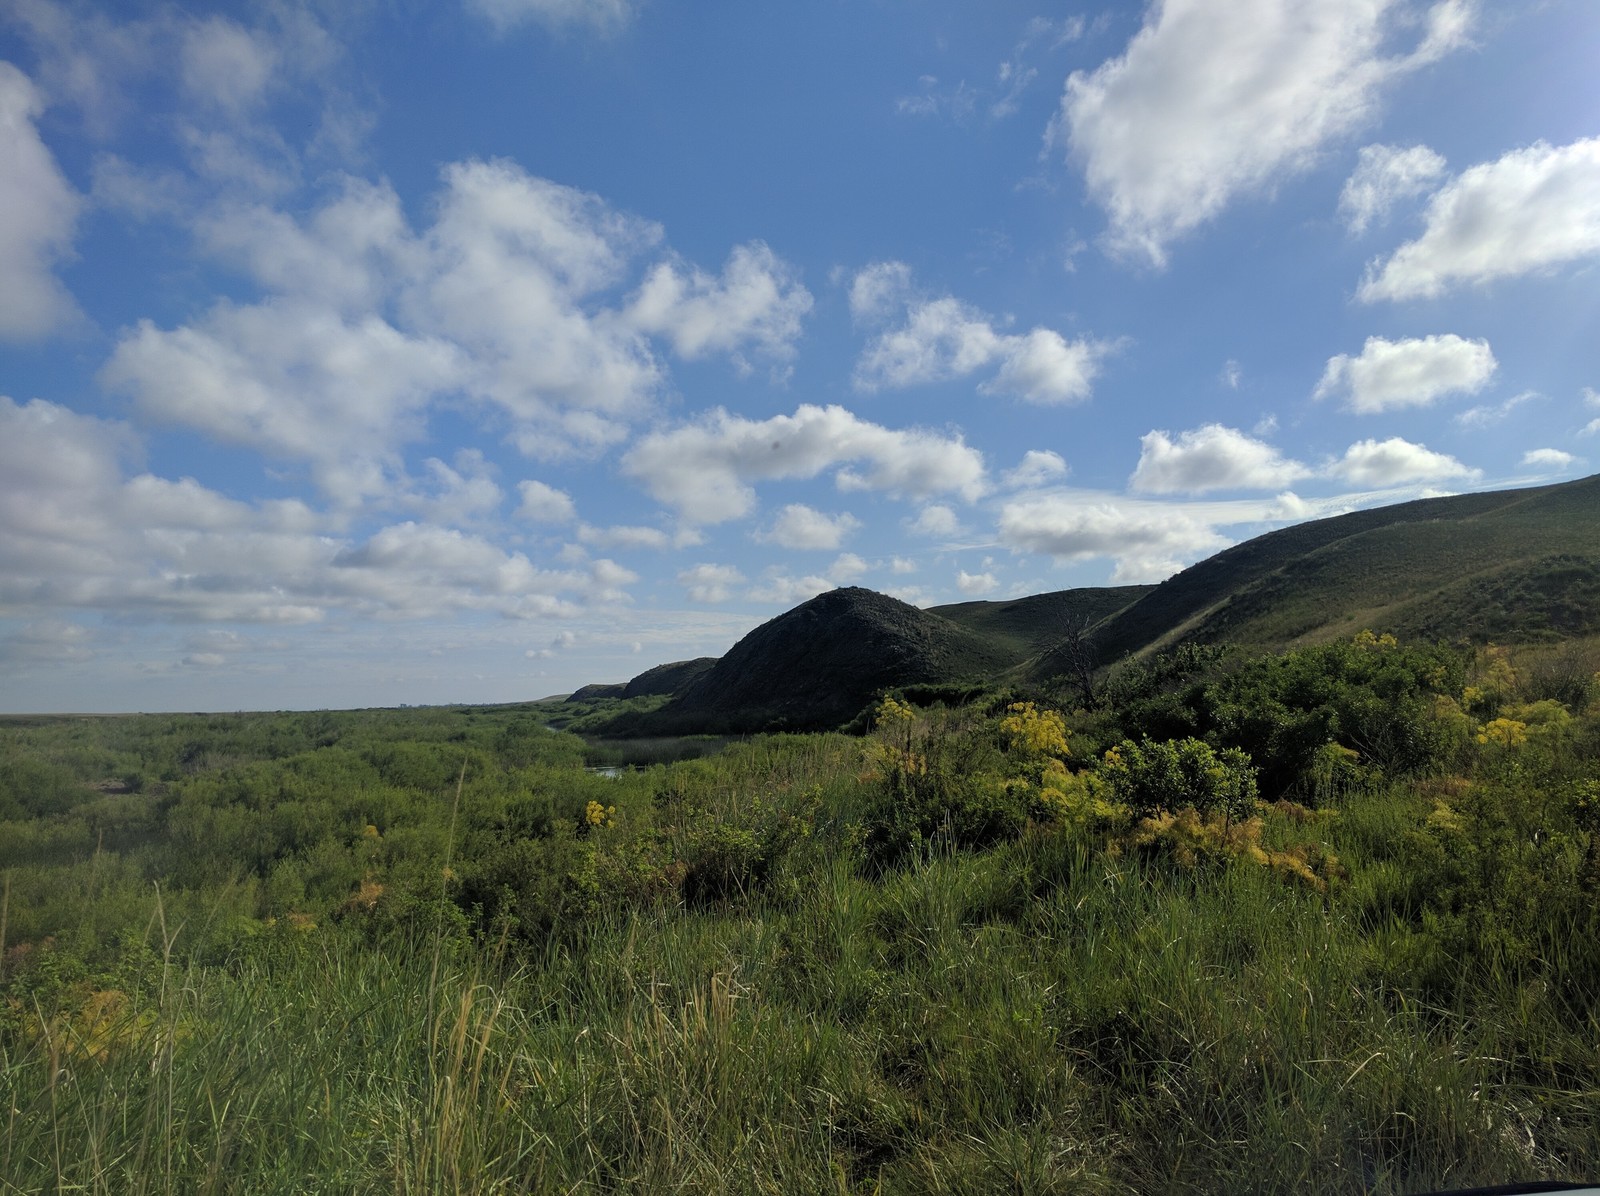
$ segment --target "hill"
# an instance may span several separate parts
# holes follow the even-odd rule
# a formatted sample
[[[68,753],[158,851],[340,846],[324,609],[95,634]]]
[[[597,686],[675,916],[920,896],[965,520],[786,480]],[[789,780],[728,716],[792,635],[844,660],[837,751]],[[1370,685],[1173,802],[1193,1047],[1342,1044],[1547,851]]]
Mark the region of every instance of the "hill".
[[[858,586],[825,593],[755,629],[723,656],[658,666],[623,686],[585,687],[575,697],[673,696],[662,710],[621,714],[606,733],[628,735],[830,728],[848,722],[885,689],[918,686],[960,687],[1011,680],[1047,681],[1185,642],[1234,643],[1267,650],[1344,637],[1366,628],[1415,638],[1532,641],[1600,633],[1600,476],[1558,485],[1428,499],[1311,521],[1254,538],[1187,568],[1159,585],[1073,589],[1001,602],[973,601],[923,610]]]
[[[1102,623],[1094,636],[1101,663],[1182,642],[1230,642],[1270,648],[1334,638],[1366,628],[1433,637],[1524,640],[1586,633],[1600,628],[1600,476],[1557,485],[1423,500],[1318,520],[1273,532],[1235,546],[1182,571]]]
[[[985,637],[998,648],[1015,654],[1016,663],[1052,648],[1066,632],[1095,624],[1154,591],[1154,585],[1080,588],[1030,596],[1004,602],[974,601],[933,607],[928,611]]]
[[[850,587],[826,592],[756,628],[686,686],[665,710],[625,717],[614,730],[635,734],[688,730],[718,732],[831,729],[848,722],[887,688],[929,684],[982,683],[1016,664],[1021,656],[1014,650],[952,620],[864,588]]]
[[[701,657],[695,659],[658,665],[633,678],[623,686],[621,696],[626,699],[657,695],[675,695],[686,688],[716,664],[717,657]]]

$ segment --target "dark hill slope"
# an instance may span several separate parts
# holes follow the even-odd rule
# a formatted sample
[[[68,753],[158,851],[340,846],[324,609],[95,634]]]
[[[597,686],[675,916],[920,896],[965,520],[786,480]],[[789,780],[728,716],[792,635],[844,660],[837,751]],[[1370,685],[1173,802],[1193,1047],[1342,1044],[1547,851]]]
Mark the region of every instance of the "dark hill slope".
[[[1347,634],[1366,627],[1451,636],[1483,633],[1535,637],[1593,624],[1600,611],[1573,608],[1574,595],[1561,589],[1561,578],[1577,581],[1600,560],[1600,475],[1561,485],[1424,500],[1319,520],[1270,533],[1234,547],[1184,570],[1103,624],[1096,637],[1100,660],[1108,663],[1130,653],[1186,640],[1274,646]],[[1472,601],[1528,601],[1534,604],[1518,612],[1482,608],[1465,619]]]
[[[988,639],[995,647],[1015,654],[1015,664],[1052,647],[1066,632],[1099,622],[1150,593],[1155,586],[1134,586],[1083,588],[1046,593],[1003,602],[977,601],[931,607],[928,612],[954,622]]]
[[[887,687],[988,679],[1017,662],[1017,655],[950,620],[870,590],[853,586],[826,592],[751,631],[660,713],[660,724],[726,732],[836,728],[854,717]]]
[[[681,692],[717,663],[717,657],[702,657],[690,660],[668,663],[656,666],[631,679],[623,688],[622,697],[631,698],[663,694],[674,695]]]

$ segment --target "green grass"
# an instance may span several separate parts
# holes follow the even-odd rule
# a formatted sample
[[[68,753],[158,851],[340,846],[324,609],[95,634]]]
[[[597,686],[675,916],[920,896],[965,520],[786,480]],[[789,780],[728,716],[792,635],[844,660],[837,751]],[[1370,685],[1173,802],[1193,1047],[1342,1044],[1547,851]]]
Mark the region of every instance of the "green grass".
[[[957,1193],[1141,1192],[1382,1193],[1600,1173],[1600,928],[1584,866],[1584,807],[1568,803],[1600,761],[1600,714],[1581,690],[1567,732],[1512,752],[1476,747],[1436,776],[1362,777],[1329,793],[1334,810],[1315,818],[1268,812],[1261,842],[1275,851],[1316,842],[1337,853],[1349,876],[1326,893],[1239,858],[1183,863],[1101,824],[1034,820],[976,850],[930,832],[889,866],[868,857],[869,827],[899,800],[873,744],[839,735],[769,736],[607,780],[584,772],[582,742],[541,729],[522,708],[19,725],[8,730],[4,794],[41,810],[1,824],[0,1193],[552,1192]],[[1027,769],[981,711],[917,714],[927,796],[993,801]],[[85,783],[137,764],[147,779],[118,812]],[[1571,668],[1550,653],[1530,662],[1503,711]],[[496,913],[470,899],[487,881],[520,888]]]

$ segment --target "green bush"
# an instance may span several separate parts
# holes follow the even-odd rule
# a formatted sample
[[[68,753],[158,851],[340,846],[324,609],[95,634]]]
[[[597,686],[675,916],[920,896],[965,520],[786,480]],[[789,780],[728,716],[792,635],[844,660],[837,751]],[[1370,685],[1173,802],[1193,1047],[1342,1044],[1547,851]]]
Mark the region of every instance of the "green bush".
[[[1110,783],[1114,799],[1139,817],[1191,808],[1203,815],[1219,811],[1230,819],[1243,820],[1254,814],[1257,798],[1256,773],[1246,753],[1230,747],[1217,751],[1201,740],[1187,738],[1179,740],[1134,742],[1128,739],[1108,751],[1099,770],[1102,778]]]

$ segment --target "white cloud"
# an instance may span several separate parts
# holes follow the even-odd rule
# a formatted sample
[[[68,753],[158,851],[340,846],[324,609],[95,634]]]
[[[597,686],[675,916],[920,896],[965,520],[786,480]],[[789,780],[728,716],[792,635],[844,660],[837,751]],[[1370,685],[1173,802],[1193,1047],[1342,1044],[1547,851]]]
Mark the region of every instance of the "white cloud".
[[[1594,408],[1600,408],[1600,392],[1591,387],[1584,387],[1581,393],[1584,403],[1588,406]]]
[[[1013,394],[1035,404],[1071,403],[1088,398],[1102,358],[1110,350],[1104,343],[1081,339],[1070,342],[1053,330],[1036,327],[1026,335],[1001,337],[1000,370],[994,379],[979,388],[986,393]]]
[[[1028,450],[1019,465],[1005,474],[1003,479],[1006,486],[1015,489],[1024,489],[1042,486],[1053,480],[1066,476],[1068,467],[1064,459],[1057,453],[1047,450]]]
[[[1479,392],[1491,379],[1499,367],[1487,342],[1448,334],[1393,341],[1374,336],[1367,339],[1360,357],[1343,354],[1330,358],[1313,396],[1318,399],[1342,394],[1347,410],[1365,415],[1402,407],[1427,405],[1448,394]]]
[[[713,604],[727,601],[732,595],[731,587],[744,581],[744,576],[735,566],[703,563],[677,573],[677,581],[686,587],[691,600],[700,603]]]
[[[133,394],[145,414],[308,466],[325,492],[344,505],[405,492],[402,447],[423,435],[427,412],[441,400],[465,398],[490,411],[508,440],[531,457],[548,458],[596,452],[625,439],[635,423],[653,411],[666,374],[645,330],[665,335],[687,357],[714,351],[786,359],[811,296],[763,245],[738,246],[719,278],[672,258],[637,283],[636,261],[662,242],[659,226],[611,209],[599,197],[528,175],[512,163],[472,161],[446,166],[433,224],[414,233],[392,187],[346,179],[330,200],[301,220],[256,204],[222,204],[197,221],[201,244],[243,272],[265,292],[259,303],[220,303],[199,320],[167,331],[147,321],[125,331],[101,377],[107,386]]]
[[[206,251],[239,270],[271,293],[331,307],[342,313],[353,314],[381,307],[394,295],[404,279],[424,279],[429,272],[425,246],[412,234],[397,193],[388,184],[345,178],[337,194],[301,222],[261,204],[226,203],[202,214],[195,230]]]
[[[257,448],[277,457],[309,462],[316,481],[334,500],[347,504],[393,489],[399,469],[398,446],[421,432],[421,411],[436,392],[459,383],[464,365],[453,345],[438,339],[407,336],[374,314],[352,320],[320,307],[286,300],[239,308],[222,302],[197,324],[163,332],[147,320],[125,335],[101,373],[103,384],[132,394],[148,417],[199,429],[223,441]]]
[[[802,504],[790,504],[783,508],[770,528],[756,538],[793,550],[836,550],[850,533],[860,527],[860,521],[848,513],[831,516]]]
[[[66,180],[33,123],[43,109],[43,99],[28,77],[11,65],[0,60],[0,214],[0,340],[32,340],[55,332],[77,317],[77,305],[53,272],[54,265],[69,254],[81,199]]]
[[[1558,473],[1567,471],[1582,460],[1573,454],[1553,448],[1541,448],[1526,452],[1521,459],[1521,465],[1545,472]]]
[[[1600,419],[1596,419],[1589,422],[1584,428],[1580,430],[1579,435],[1593,435],[1600,434]]]
[[[919,570],[917,563],[912,559],[901,557],[893,557],[890,563],[891,572],[895,575],[906,575],[915,573]]]
[[[633,16],[634,6],[631,0],[466,0],[467,7],[489,22],[496,31],[502,34],[525,23],[534,22],[557,29],[574,26],[588,26],[601,33],[612,33],[625,26]]]
[[[912,292],[910,265],[897,261],[885,261],[871,264],[856,273],[850,285],[849,302],[852,314],[857,320],[872,321],[887,319],[899,307],[907,302]]]
[[[975,597],[994,592],[999,586],[999,582],[993,573],[970,574],[963,570],[957,572],[956,584],[961,593],[970,597]]]
[[[1328,472],[1355,485],[1384,487],[1420,482],[1432,482],[1458,479],[1473,480],[1481,476],[1481,471],[1468,467],[1453,457],[1428,450],[1425,446],[1394,437],[1383,441],[1364,440],[1350,446],[1343,459],[1332,464]]]
[[[909,530],[920,536],[937,539],[949,538],[959,534],[962,529],[960,521],[954,510],[947,505],[939,504],[932,504],[922,508],[915,519],[908,523]]]
[[[774,568],[767,571],[760,583],[750,588],[746,596],[753,601],[791,606],[804,602],[817,595],[836,588],[834,581],[824,577],[812,575],[795,578],[780,569]]]
[[[660,529],[644,526],[620,525],[602,528],[584,524],[578,530],[578,538],[582,543],[600,547],[629,550],[650,549],[658,550],[667,548],[671,543],[671,538]]]
[[[1229,545],[1214,529],[1178,507],[1065,494],[1016,500],[1003,506],[998,520],[1001,541],[1018,550],[1050,556],[1060,561],[1076,561],[1109,556],[1117,561],[1113,579],[1119,583],[1158,580],[1182,568],[1184,564]]]
[[[793,268],[779,258],[763,243],[735,247],[720,279],[674,261],[657,264],[633,298],[627,317],[645,332],[669,337],[678,355],[692,360],[713,351],[730,353],[742,363],[741,349],[748,344],[766,357],[777,360],[792,359],[803,321],[814,302]]]
[[[1229,358],[1225,363],[1218,377],[1229,389],[1237,390],[1242,380],[1242,370],[1238,361]]]
[[[1381,222],[1400,203],[1427,193],[1446,172],[1446,160],[1426,146],[1419,145],[1403,149],[1378,143],[1360,149],[1356,168],[1344,185],[1339,198],[1339,211],[1352,234],[1360,235],[1375,221]]]
[[[491,476],[493,471],[478,449],[460,449],[453,457],[453,466],[433,457],[424,461],[425,484],[410,496],[409,506],[424,513],[430,521],[447,524],[471,522],[493,514],[504,500],[504,494]]]
[[[603,446],[622,438],[622,423],[647,411],[662,374],[645,341],[604,303],[606,293],[624,282],[631,257],[660,240],[660,227],[614,211],[596,196],[531,176],[512,163],[475,161],[448,166],[439,218],[427,236],[427,274],[410,292],[406,309],[413,322],[466,348],[474,364],[472,391],[505,410],[519,425],[518,447],[535,456]]]
[[[529,479],[519,483],[517,488],[523,499],[516,513],[518,518],[538,523],[555,524],[569,523],[576,518],[576,509],[573,500],[567,493],[536,480]]]
[[[869,572],[870,566],[862,557],[853,553],[843,553],[838,556],[827,569],[828,576],[840,585],[848,584]]]
[[[1134,490],[1152,493],[1197,493],[1222,489],[1277,489],[1311,474],[1309,467],[1283,456],[1275,447],[1223,425],[1211,424],[1181,433],[1175,442],[1166,431],[1154,430],[1142,437],[1141,457],[1129,483]]]
[[[978,388],[983,392],[1009,394],[1039,404],[1069,403],[1087,398],[1110,345],[1087,339],[1068,341],[1058,332],[1040,326],[1020,335],[999,332],[988,316],[952,297],[921,299],[911,292],[909,270],[902,262],[876,263],[858,273],[851,287],[851,307],[859,321],[884,322],[900,308],[904,309],[904,323],[879,332],[863,351],[854,374],[857,389],[870,391],[946,381],[998,365],[997,373]]]
[[[426,522],[404,521],[355,540],[332,535],[328,520],[297,501],[237,502],[186,478],[174,481],[145,473],[126,478],[122,462],[138,448],[126,429],[38,400],[22,406],[0,396],[0,608],[22,618],[35,611],[58,617],[69,611],[112,611],[184,622],[307,623],[338,613],[413,618],[476,610],[516,618],[569,617],[588,607],[622,601],[635,575],[610,561],[598,560],[581,570],[540,568],[521,552],[507,552],[483,536]]]
[[[1393,27],[1419,10],[1406,0],[1168,0],[1151,5],[1143,27],[1120,57],[1068,78],[1052,141],[1064,134],[1073,156],[1082,162],[1091,196],[1109,212],[1112,250],[1163,265],[1167,244],[1213,218],[1238,196],[1268,191],[1276,181],[1311,167],[1321,147],[1374,119],[1385,84],[1463,44],[1471,12],[1470,0],[1446,0],[1429,8],[1426,33],[1410,52],[1385,57],[1385,44]]]
[[[697,524],[722,522],[746,515],[756,503],[753,482],[810,478],[837,468],[836,483],[841,489],[874,489],[914,498],[954,492],[974,501],[984,490],[983,458],[957,435],[943,436],[922,430],[893,430],[862,420],[842,407],[801,405],[794,414],[753,421],[718,408],[697,422],[644,436],[623,458],[623,471],[640,481],[652,496]],[[842,467],[865,466],[864,471]]]
[[[1543,395],[1536,391],[1529,390],[1521,392],[1496,405],[1482,405],[1466,410],[1455,417],[1455,421],[1459,426],[1472,428],[1489,426],[1503,421],[1514,411],[1527,403],[1543,399]]]
[[[1459,284],[1477,284],[1551,268],[1600,254],[1600,136],[1555,148],[1542,141],[1469,169],[1434,195],[1428,206],[1422,236],[1401,246],[1387,261],[1370,267],[1358,294],[1363,301],[1432,298]]]
[[[205,103],[220,104],[235,113],[257,104],[265,91],[278,64],[277,50],[269,38],[251,31],[224,17],[214,16],[191,24],[182,35],[179,62],[179,73],[185,88],[195,98]]]

